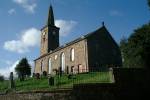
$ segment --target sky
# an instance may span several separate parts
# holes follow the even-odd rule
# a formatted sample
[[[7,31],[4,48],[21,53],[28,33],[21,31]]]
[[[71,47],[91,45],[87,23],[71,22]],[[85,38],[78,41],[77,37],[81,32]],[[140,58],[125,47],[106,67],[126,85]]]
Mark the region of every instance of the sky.
[[[150,21],[150,10],[147,4],[147,0],[0,0],[0,74],[8,77],[10,72],[13,71],[14,73],[14,68],[21,58],[26,57],[31,65],[33,72],[34,66],[34,61],[40,54],[40,31],[46,24],[47,19],[48,11],[50,4],[53,6],[55,21],[56,26],[60,27],[60,44],[62,45],[79,37],[95,30],[102,26],[102,22],[104,21],[107,28],[111,34],[118,44],[122,37],[129,37],[133,32],[133,30],[137,28]]]

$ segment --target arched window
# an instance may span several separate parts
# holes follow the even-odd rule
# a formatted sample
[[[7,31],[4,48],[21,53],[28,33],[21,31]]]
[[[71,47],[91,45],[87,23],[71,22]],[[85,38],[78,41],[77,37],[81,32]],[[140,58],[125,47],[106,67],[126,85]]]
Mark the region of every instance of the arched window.
[[[61,70],[64,71],[65,71],[65,54],[63,53],[61,53],[60,58],[61,66]]]
[[[52,70],[52,65],[51,58],[49,58],[49,74],[51,74]]]
[[[73,61],[74,61],[75,56],[74,49],[73,47],[70,51],[70,60]]]
[[[41,74],[43,72],[43,68],[44,64],[43,65],[43,60],[41,60]]]
[[[71,66],[71,73],[74,73],[74,66]]]

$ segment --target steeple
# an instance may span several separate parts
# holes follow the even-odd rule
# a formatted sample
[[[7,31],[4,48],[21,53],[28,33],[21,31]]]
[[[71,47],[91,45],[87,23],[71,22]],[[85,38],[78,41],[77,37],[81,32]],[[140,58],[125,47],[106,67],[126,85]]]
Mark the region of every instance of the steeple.
[[[51,5],[50,5],[48,14],[48,18],[46,24],[41,30],[41,44],[40,49],[41,55],[43,55],[49,53],[49,52],[55,50],[58,46],[59,48],[59,27],[55,26],[54,19],[53,9]]]
[[[54,19],[53,9],[51,5],[50,4],[48,15],[47,25],[50,26],[48,25],[52,26],[55,26]]]

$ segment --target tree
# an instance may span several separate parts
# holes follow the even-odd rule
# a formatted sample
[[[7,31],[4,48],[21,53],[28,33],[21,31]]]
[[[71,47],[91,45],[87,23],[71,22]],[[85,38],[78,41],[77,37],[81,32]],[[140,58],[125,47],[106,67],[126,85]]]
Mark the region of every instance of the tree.
[[[123,65],[126,67],[139,67],[150,68],[150,61],[149,63],[150,55],[150,23],[148,24],[146,24],[139,28],[133,31],[135,32],[132,34],[131,35],[128,39],[129,40],[124,41],[126,40],[121,40],[120,45],[120,46],[124,60]]]
[[[128,61],[127,57],[128,59],[128,54],[127,56],[128,52],[127,54],[128,50],[128,46],[127,45],[128,41],[126,37],[122,37],[121,41],[120,42],[121,55],[122,55],[123,66],[129,67],[127,61],[128,63],[127,59]]]
[[[0,82],[4,81],[4,76],[0,75]]]
[[[30,64],[29,64],[27,59],[26,58],[22,58],[16,66],[15,69],[16,73],[17,71],[18,76],[20,79],[20,81],[24,81],[25,76],[30,76],[31,74],[31,68]]]

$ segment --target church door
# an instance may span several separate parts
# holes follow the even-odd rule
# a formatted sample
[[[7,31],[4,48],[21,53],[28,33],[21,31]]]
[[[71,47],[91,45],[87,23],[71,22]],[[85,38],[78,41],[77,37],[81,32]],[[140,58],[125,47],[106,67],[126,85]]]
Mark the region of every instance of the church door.
[[[65,69],[65,54],[63,52],[61,55],[61,69],[64,73]]]
[[[51,58],[49,58],[49,74],[51,74],[52,67]]]

